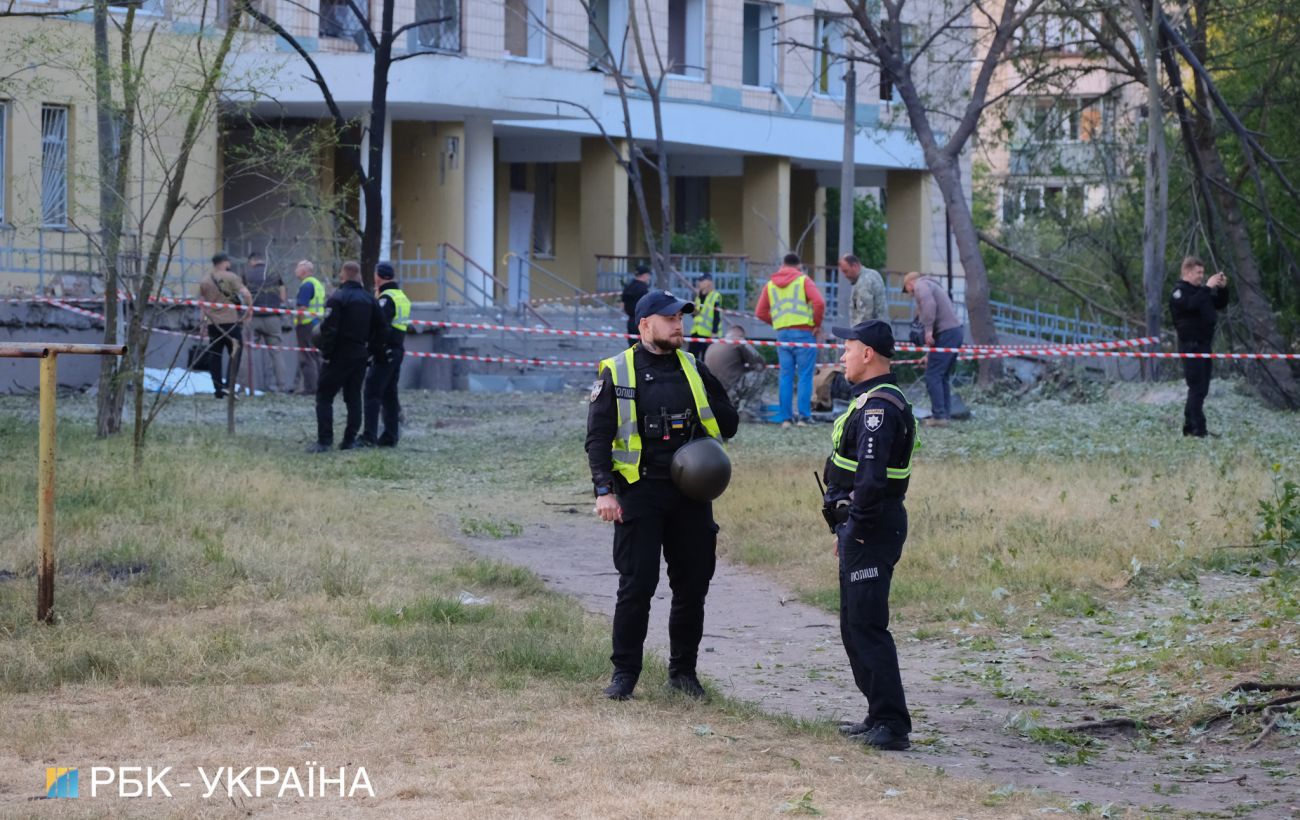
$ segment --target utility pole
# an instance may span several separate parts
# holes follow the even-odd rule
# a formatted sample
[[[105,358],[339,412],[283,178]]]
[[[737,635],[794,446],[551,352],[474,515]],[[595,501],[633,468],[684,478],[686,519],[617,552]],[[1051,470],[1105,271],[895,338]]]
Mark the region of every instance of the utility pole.
[[[853,252],[854,234],[855,149],[856,127],[856,71],[854,62],[850,59],[844,79],[844,139],[841,171],[838,258]],[[845,280],[839,280],[837,289],[838,315],[847,316],[851,289]]]

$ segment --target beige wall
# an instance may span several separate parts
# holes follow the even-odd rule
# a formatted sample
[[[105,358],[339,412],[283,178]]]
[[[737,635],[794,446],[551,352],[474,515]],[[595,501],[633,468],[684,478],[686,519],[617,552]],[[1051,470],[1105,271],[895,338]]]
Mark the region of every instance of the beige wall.
[[[790,160],[784,157],[746,156],[744,162],[743,191],[742,195],[743,253],[748,255],[752,263],[761,264],[778,263],[791,245],[791,171]]]
[[[715,177],[710,179],[710,215],[717,227],[724,254],[739,254],[743,252],[744,240],[743,197],[743,177]]]
[[[945,215],[942,197],[937,184],[928,173],[913,171],[890,171],[887,176],[886,199],[886,221],[889,227],[886,240],[886,267],[891,270],[904,271],[915,270],[932,274],[946,270],[947,256],[945,245]],[[965,276],[954,244],[952,255],[955,276]]]
[[[402,241],[401,254],[404,259],[437,257],[440,243],[448,242],[463,248],[464,228],[464,167],[461,161],[454,168],[447,164],[443,149],[447,140],[453,138],[464,144],[464,124],[453,122],[394,122],[392,128],[393,144],[392,215],[394,238]],[[431,284],[411,284],[407,290],[415,300],[431,300],[439,298],[436,286]]]
[[[603,139],[589,138],[583,140],[579,183],[574,190],[580,190],[580,256],[576,270],[580,276],[579,284],[583,289],[594,290],[596,285],[596,254],[623,255],[629,252],[629,200],[627,175]],[[626,151],[626,145],[620,142],[619,150]]]
[[[80,252],[82,256],[47,257],[47,266],[69,270],[79,275],[46,280],[46,289],[57,286],[75,291],[88,286],[84,276],[95,266],[86,234],[98,230],[99,199],[91,26],[78,22],[7,19],[0,28],[0,99],[6,100],[5,217],[15,248],[58,247]],[[127,187],[126,231],[144,233],[148,242],[154,232],[162,191],[174,172],[169,166],[178,155],[190,98],[170,93],[195,70],[191,39],[160,32],[154,36],[146,75],[159,81],[142,92],[143,130],[151,144],[142,169],[138,139]],[[220,189],[216,127],[204,127],[191,155],[183,189],[184,201],[170,229],[185,236],[187,255],[206,257],[217,248],[217,211],[214,196]],[[42,156],[41,129],[42,105],[60,105],[68,108],[68,221],[62,230],[41,227]],[[37,287],[38,275],[0,269],[0,292]],[[110,50],[114,57],[120,52],[116,32],[110,34]],[[36,267],[38,258],[33,254],[13,266]],[[44,54],[43,61],[33,64],[30,54]]]

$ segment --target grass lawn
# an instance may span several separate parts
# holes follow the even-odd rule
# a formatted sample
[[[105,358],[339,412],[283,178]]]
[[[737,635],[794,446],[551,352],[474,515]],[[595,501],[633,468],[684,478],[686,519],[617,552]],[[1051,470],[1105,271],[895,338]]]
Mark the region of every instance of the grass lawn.
[[[35,401],[18,397],[0,399],[0,456],[10,465],[0,476],[0,571],[0,636],[0,816],[27,816],[225,816],[255,811],[311,817],[370,809],[385,816],[750,816],[792,814],[997,817],[1032,812],[1048,800],[947,777],[848,745],[827,726],[773,718],[720,697],[701,705],[663,692],[663,664],[652,665],[634,703],[614,705],[595,696],[608,673],[608,627],[517,568],[472,559],[453,539],[460,534],[509,534],[553,503],[587,498],[578,431],[565,413],[582,409],[576,396],[531,400],[455,394],[408,400],[413,428],[402,449],[311,457],[300,452],[311,428],[308,403],[278,398],[242,405],[240,435],[226,438],[220,407],[209,398],[177,401],[155,429],[143,470],[132,473],[128,442],[92,437],[92,400],[61,398],[57,522],[59,559],[56,625],[34,624]],[[29,801],[43,792],[46,766],[306,767],[366,767],[375,795],[350,799],[179,795],[175,801],[85,798],[60,804]],[[488,602],[464,602],[463,591]]]

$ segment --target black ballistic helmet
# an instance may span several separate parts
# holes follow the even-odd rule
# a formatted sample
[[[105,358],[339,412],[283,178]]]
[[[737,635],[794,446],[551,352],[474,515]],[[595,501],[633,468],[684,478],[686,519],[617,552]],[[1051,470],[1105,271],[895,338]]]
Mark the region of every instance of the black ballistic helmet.
[[[702,502],[708,502],[720,497],[728,486],[732,471],[730,461],[719,441],[710,437],[690,441],[675,452],[670,465],[670,473],[673,483],[689,498]]]

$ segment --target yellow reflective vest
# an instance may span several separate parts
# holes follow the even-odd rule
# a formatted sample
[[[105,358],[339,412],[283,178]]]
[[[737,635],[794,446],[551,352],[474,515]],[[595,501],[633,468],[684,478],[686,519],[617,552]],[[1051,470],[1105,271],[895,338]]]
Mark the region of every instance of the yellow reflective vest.
[[[771,280],[767,285],[767,292],[772,320],[772,327],[777,330],[795,326],[812,326],[814,322],[814,310],[807,298],[805,287],[806,275],[801,275],[785,287],[779,287]]]
[[[395,307],[395,313],[390,326],[405,333],[409,327],[411,308],[411,302],[408,296],[401,290],[397,288],[390,288],[380,292],[381,297],[386,296],[392,299]]]
[[[719,305],[720,294],[715,289],[701,299],[696,308],[693,319],[692,330],[692,335],[699,337],[714,337],[714,327]]]
[[[861,408],[855,401],[845,412],[838,417],[834,425],[832,435],[833,448],[830,460],[833,466],[848,473],[844,483],[834,482],[840,486],[851,486],[858,467],[859,462],[842,454],[840,448],[844,427],[852,414]],[[886,467],[886,478],[900,480],[910,478],[912,457],[915,451],[920,445],[919,431],[914,433],[912,451],[908,453],[907,463],[900,467]],[[887,388],[896,392],[905,406],[909,404],[901,389],[893,384],[885,383],[872,388],[862,395],[869,399],[872,394]],[[860,406],[865,406],[865,399]]]
[[[613,469],[630,484],[639,481],[642,444],[638,426],[638,417],[635,399],[622,397],[616,389],[615,398],[618,425],[612,445]],[[688,382],[695,403],[697,415],[707,434],[714,438],[721,439],[720,428],[707,400],[706,391],[693,355],[679,349],[677,356]],[[614,386],[635,389],[636,379],[633,357],[636,349],[634,345],[621,354],[601,361],[598,371],[602,375],[607,368],[610,372]]]
[[[305,277],[303,282],[312,286],[313,292],[308,305],[298,305],[298,309],[307,309],[312,315],[310,316],[295,315],[295,325],[302,325],[310,324],[322,318],[326,301],[326,287],[314,276]]]

